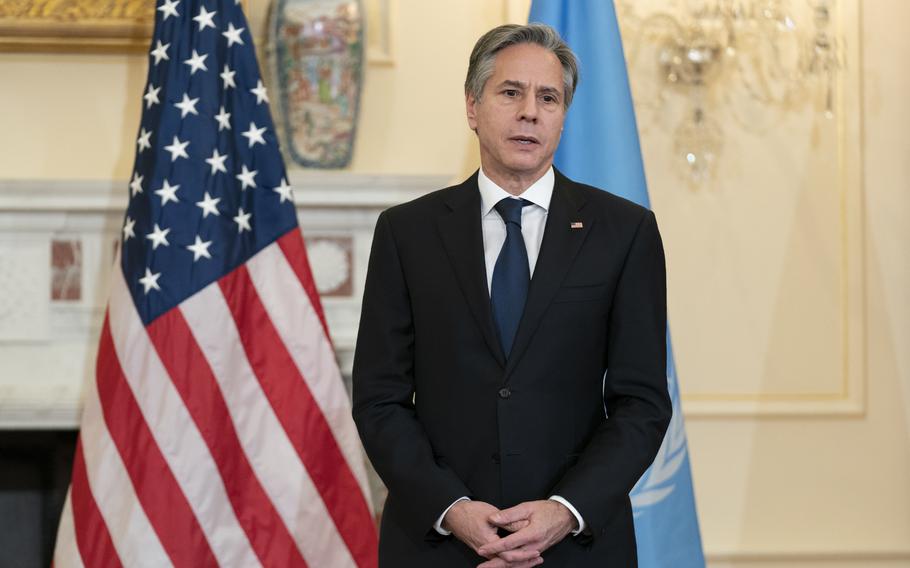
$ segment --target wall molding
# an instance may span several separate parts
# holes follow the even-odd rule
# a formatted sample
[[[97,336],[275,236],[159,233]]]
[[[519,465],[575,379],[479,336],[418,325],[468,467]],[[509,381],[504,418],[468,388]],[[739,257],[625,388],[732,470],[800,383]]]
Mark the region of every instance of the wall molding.
[[[820,550],[816,549],[794,550],[758,550],[754,549],[732,550],[706,550],[705,555],[708,563],[721,562],[732,562],[736,563],[763,562],[811,563],[824,562],[879,562],[910,561],[910,548],[879,548],[862,550]]]
[[[298,210],[339,208],[382,209],[416,198],[433,190],[442,188],[450,184],[453,176],[424,175],[354,174],[341,171],[319,171],[289,170],[289,180],[295,191],[295,200]],[[123,212],[128,202],[128,180],[18,180],[0,179],[0,212]]]

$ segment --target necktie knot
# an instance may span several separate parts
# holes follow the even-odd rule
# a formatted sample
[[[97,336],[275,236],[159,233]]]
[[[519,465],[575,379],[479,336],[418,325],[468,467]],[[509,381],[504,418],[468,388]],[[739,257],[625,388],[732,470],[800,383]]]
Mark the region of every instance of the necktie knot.
[[[494,207],[502,218],[505,223],[514,223],[521,228],[521,222],[522,210],[524,206],[531,204],[530,201],[523,199],[516,199],[508,197],[499,201]]]

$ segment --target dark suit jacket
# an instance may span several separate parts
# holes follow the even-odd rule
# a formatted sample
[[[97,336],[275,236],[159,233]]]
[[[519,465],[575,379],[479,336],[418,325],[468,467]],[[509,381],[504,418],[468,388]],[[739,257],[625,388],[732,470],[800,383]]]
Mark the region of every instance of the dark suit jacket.
[[[636,204],[603,191],[574,182],[557,172],[544,235],[523,316],[508,360],[503,356],[493,325],[483,256],[480,200],[476,174],[458,186],[447,188],[383,212],[378,219],[369,265],[353,371],[355,420],[370,460],[389,489],[380,532],[380,565],[389,568],[409,567],[458,568],[475,566],[483,560],[454,537],[442,537],[431,528],[441,513],[456,499],[465,495],[504,508],[558,494],[574,505],[588,524],[588,534],[568,537],[543,554],[547,567],[628,567],[637,565],[629,491],[656,455],[672,411],[666,385],[666,303],[664,254],[654,215]]]

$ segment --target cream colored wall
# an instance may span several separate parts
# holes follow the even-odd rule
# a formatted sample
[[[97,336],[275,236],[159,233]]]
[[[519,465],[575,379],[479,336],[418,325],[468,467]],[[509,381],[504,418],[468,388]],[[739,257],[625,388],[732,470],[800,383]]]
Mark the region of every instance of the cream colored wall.
[[[861,38],[862,124],[864,230],[860,243],[866,294],[863,300],[865,362],[859,365],[866,397],[859,414],[818,416],[810,413],[773,417],[743,413],[727,416],[698,413],[688,416],[688,432],[705,548],[713,566],[910,566],[910,241],[910,71],[910,37],[903,30],[910,17],[910,3],[900,0],[862,2]],[[463,0],[459,1],[393,0],[394,65],[369,65],[353,168],[354,172],[436,174],[457,177],[475,168],[477,161],[472,135],[464,124],[461,85],[470,47],[482,31],[507,19],[521,21],[526,13],[528,0]],[[0,178],[39,179],[127,179],[130,172],[146,66],[144,56],[0,54]],[[685,309],[685,300],[698,294],[698,275],[687,273],[697,252],[678,247],[686,224],[672,222],[677,210],[667,207],[670,187],[652,183],[653,201],[663,226],[671,268],[670,317],[677,329],[685,329],[696,316]],[[677,360],[684,393],[687,380],[686,364],[698,347],[677,334]],[[267,0],[250,0],[251,22],[261,37]],[[717,302],[755,310],[734,290],[726,290]],[[734,348],[721,342],[714,347],[719,353]],[[649,179],[659,179],[665,172],[648,171]],[[722,377],[723,367],[711,370]]]
[[[864,262],[865,361],[863,365],[865,404],[861,415],[816,416],[798,412],[786,417],[691,417],[687,423],[706,549],[714,558],[758,558],[781,565],[801,565],[814,559],[817,565],[833,565],[835,557],[845,559],[837,566],[910,566],[910,361],[907,349],[910,345],[910,267],[908,217],[910,213],[910,132],[910,115],[906,103],[910,94],[910,75],[906,63],[910,44],[899,23],[910,16],[910,3],[895,1],[862,3],[860,60],[861,74],[863,132],[859,142],[864,158],[862,188],[865,203],[864,246],[849,258],[850,263]],[[668,235],[668,254],[677,273],[686,270],[687,259],[703,251],[674,249],[673,235]],[[682,302],[697,289],[671,291],[671,320],[680,321],[680,313],[693,320]],[[685,389],[686,338],[679,338],[680,375]],[[716,298],[719,307],[737,299],[734,291]],[[721,342],[712,347],[720,353],[739,347]],[[754,211],[756,217],[775,215],[770,207]],[[675,210],[658,210],[658,217],[673,217]],[[726,378],[734,383],[738,376],[732,372]],[[860,328],[863,322],[853,320],[849,325]],[[782,282],[775,293],[784,293]],[[722,377],[724,368],[714,369]]]

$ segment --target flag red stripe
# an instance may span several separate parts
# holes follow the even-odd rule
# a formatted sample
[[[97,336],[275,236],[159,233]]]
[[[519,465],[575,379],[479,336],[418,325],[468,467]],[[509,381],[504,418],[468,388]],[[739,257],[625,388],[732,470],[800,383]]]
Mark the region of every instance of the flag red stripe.
[[[105,567],[118,568],[122,566],[105,522],[91,492],[88,480],[86,466],[82,450],[82,443],[81,438],[77,444],[74,457],[70,495],[75,533],[78,549],[85,565],[100,568]]]
[[[238,329],[248,359],[264,392],[324,501],[327,509],[356,563],[362,567],[376,567],[376,535],[369,510],[362,491],[344,458],[327,422],[269,317],[258,295],[245,264],[218,281]]]
[[[179,310],[175,309],[164,314],[147,327],[149,336],[177,390],[207,445],[217,466],[240,525],[245,531],[256,554],[264,566],[284,567],[288,566],[307,567],[306,563],[287,528],[255,475],[243,449],[218,383],[207,360],[198,345],[186,320]]]
[[[100,401],[105,422],[134,486],[138,498],[164,549],[175,567],[218,566],[209,544],[180,486],[174,477],[143,416],[118,360],[107,316],[102,329],[96,373]]]
[[[307,294],[311,305],[318,316],[330,344],[333,344],[329,331],[321,302],[310,267],[301,229],[296,227],[283,235],[276,241]]]
[[[264,248],[245,265],[258,294],[274,326],[283,339],[286,347],[293,359],[299,372],[306,380],[309,390],[325,417],[348,465],[360,485],[369,505],[370,492],[361,444],[351,416],[350,400],[338,364],[335,350],[326,336],[318,315],[309,302],[301,284],[279,246],[275,245]],[[288,297],[295,297],[297,301],[288,301]]]
[[[245,453],[259,480],[310,566],[353,567],[354,563],[301,459],[268,400],[246,356],[240,336],[222,290],[216,282],[182,303],[179,309],[195,336],[197,344],[209,363],[229,409]],[[301,290],[293,296],[298,303],[309,303]],[[313,314],[312,320],[321,335],[321,327]],[[278,246],[269,246],[277,255],[282,256]],[[341,379],[335,379],[342,388]]]

